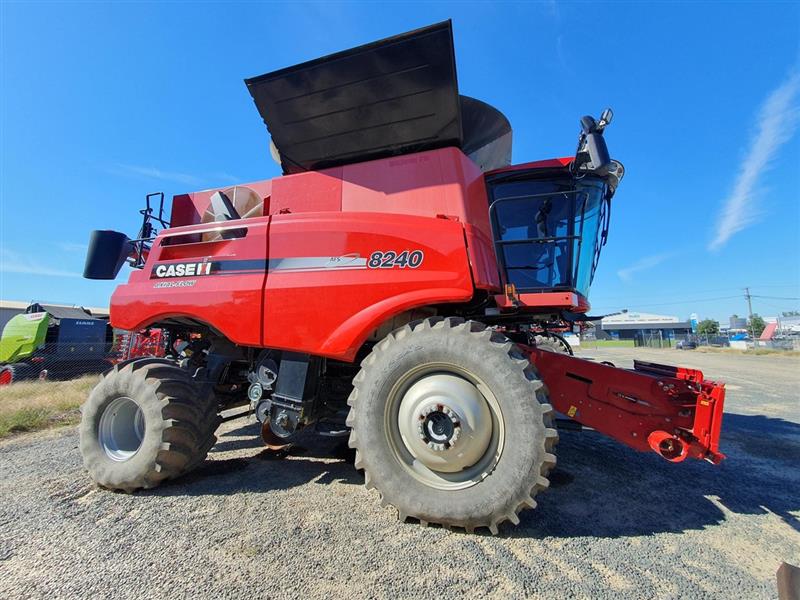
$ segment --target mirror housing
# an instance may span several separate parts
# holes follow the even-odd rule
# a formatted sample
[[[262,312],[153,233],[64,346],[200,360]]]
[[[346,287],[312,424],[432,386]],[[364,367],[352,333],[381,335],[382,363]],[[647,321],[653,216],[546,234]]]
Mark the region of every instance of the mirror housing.
[[[573,173],[584,172],[590,172],[603,178],[615,169],[609,153],[603,136],[604,130],[610,123],[613,118],[613,111],[607,107],[602,113],[599,121],[589,115],[583,116],[580,120],[581,129],[575,159],[571,167]]]
[[[587,135],[596,131],[597,129],[597,123],[593,117],[589,115],[586,115],[581,118],[580,122],[582,133],[583,135]]]
[[[125,234],[111,230],[94,230],[91,234],[83,274],[83,278],[99,280],[111,280],[115,279],[125,261],[134,250],[133,243]]]
[[[611,159],[607,147],[605,140],[601,133],[591,133],[586,136],[586,141],[585,146],[590,158],[591,164],[587,165],[588,169],[601,176],[606,174]]]

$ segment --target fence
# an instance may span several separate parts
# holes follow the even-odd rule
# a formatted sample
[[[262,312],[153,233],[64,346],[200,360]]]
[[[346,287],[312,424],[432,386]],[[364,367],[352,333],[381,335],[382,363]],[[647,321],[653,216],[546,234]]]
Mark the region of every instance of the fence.
[[[637,347],[662,348],[670,348],[673,346],[672,341],[669,337],[664,337],[660,329],[655,331],[643,332],[636,335],[634,339],[634,346]]]
[[[164,356],[165,338],[163,332],[158,329],[141,332],[114,331],[113,336],[110,327],[106,339],[97,339],[86,341],[78,339],[67,342],[47,341],[35,347],[27,347],[22,342],[5,365],[0,365],[0,385],[7,385],[25,381],[38,380],[50,380],[65,381],[103,373],[118,363],[133,358],[149,356]]]
[[[697,334],[682,336],[674,340],[673,348],[681,341],[685,343],[692,342],[698,346],[726,348],[727,347],[743,349],[769,349],[789,351],[800,351],[800,336],[787,336],[763,341],[758,339],[736,340],[726,335],[716,334],[717,335]]]
[[[729,347],[743,349],[768,349],[790,351],[800,351],[800,335],[786,336],[767,341],[755,340],[732,340],[726,335],[718,334],[714,335],[698,334],[681,335],[671,338],[663,335],[660,330],[640,332],[632,339],[598,339],[587,337],[582,338],[581,347],[585,349],[593,349],[609,347],[625,347],[629,348],[638,347],[667,349],[672,348],[684,348],[696,346],[724,348]]]

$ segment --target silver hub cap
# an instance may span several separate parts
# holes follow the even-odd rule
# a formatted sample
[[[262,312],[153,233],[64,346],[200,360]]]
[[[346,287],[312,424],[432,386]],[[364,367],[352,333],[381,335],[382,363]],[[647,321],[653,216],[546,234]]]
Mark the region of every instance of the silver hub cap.
[[[109,458],[115,461],[124,461],[128,460],[137,453],[142,444],[145,432],[145,424],[144,415],[138,404],[128,397],[121,397],[112,401],[101,415],[98,434],[100,444]]]
[[[480,479],[487,464],[486,459],[492,445],[497,446],[497,439],[492,412],[486,399],[475,384],[454,374],[438,372],[421,377],[405,390],[399,402],[397,425],[403,445],[414,461],[413,470],[439,487],[463,487]],[[495,461],[489,460],[492,467]]]

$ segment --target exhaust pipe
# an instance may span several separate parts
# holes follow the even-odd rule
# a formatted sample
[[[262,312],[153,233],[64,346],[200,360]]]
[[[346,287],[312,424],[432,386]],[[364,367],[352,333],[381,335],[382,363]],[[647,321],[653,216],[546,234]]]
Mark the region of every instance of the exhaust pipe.
[[[650,447],[654,451],[670,462],[682,462],[688,455],[688,445],[681,439],[674,435],[660,430],[650,433],[647,440]]]

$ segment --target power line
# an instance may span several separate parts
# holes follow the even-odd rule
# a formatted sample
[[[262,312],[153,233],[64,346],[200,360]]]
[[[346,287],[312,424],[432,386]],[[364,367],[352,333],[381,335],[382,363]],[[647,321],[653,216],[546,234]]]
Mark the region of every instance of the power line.
[[[734,295],[728,296],[709,298],[697,299],[690,299],[678,301],[661,303],[643,304],[636,303],[636,306],[640,306],[648,308],[650,307],[674,305],[691,303],[711,301],[715,301],[719,300],[741,298],[741,295]]]
[[[800,297],[782,297],[770,296],[756,295],[752,295],[753,298],[763,298],[767,299],[784,300],[800,300]]]
[[[761,301],[760,304],[768,307],[774,310],[781,311],[785,311],[786,307],[786,305],[781,306],[779,305],[767,302]]]
[[[649,294],[645,295],[638,295],[612,296],[602,296],[602,301],[626,300],[633,299],[644,299],[651,298],[660,294]],[[793,284],[766,284],[764,285],[750,286],[750,289],[762,288],[766,288],[770,287],[775,288],[784,288],[788,287],[793,288],[797,288],[797,286]],[[734,286],[730,287],[699,290],[693,290],[694,292],[701,293],[707,293],[743,289],[739,287]],[[752,297],[757,297],[754,293]],[[787,298],[791,300],[796,298]]]

